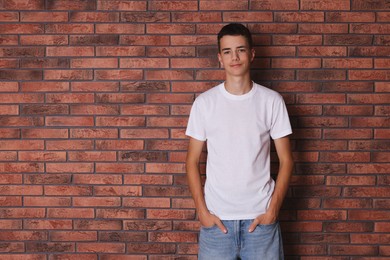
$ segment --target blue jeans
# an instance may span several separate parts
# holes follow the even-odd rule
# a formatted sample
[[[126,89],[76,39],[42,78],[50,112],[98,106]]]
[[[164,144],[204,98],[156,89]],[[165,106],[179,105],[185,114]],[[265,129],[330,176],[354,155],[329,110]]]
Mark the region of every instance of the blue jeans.
[[[279,223],[278,222],[268,225],[260,225],[251,233],[248,232],[249,227],[253,220],[223,220],[223,222],[228,231],[225,235],[217,226],[214,226],[209,228],[203,227],[201,228],[199,241],[199,251],[198,260],[234,260],[238,259],[247,260],[284,260],[283,248]]]

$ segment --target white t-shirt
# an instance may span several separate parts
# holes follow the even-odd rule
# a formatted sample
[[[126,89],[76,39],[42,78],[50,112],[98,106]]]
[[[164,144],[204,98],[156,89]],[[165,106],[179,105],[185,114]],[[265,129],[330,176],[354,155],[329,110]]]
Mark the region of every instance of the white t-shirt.
[[[192,107],[186,133],[189,136],[201,141],[207,141],[207,148],[208,152],[206,170],[205,199],[208,210],[223,220],[235,220],[252,219],[266,212],[274,189],[275,183],[270,174],[270,137],[274,139],[280,138],[292,133],[289,117],[282,97],[276,92],[255,83],[250,91],[243,95],[234,95],[226,91],[223,83],[197,96]]]

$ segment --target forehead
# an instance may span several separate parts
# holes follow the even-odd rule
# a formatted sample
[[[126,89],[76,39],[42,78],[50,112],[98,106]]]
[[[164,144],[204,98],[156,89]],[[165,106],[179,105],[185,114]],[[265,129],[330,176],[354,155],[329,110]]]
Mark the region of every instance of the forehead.
[[[239,47],[246,46],[244,47],[249,47],[249,44],[244,36],[240,35],[224,35],[220,40],[220,45],[221,49],[225,49],[228,48],[233,49]]]

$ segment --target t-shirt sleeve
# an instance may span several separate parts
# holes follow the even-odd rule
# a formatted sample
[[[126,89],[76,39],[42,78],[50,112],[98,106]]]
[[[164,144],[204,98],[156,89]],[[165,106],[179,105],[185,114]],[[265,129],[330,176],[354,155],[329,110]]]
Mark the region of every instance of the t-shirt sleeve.
[[[188,122],[186,131],[185,133],[186,135],[201,141],[205,141],[206,139],[206,134],[204,122],[204,115],[202,115],[202,110],[199,103],[200,103],[199,98],[197,98],[194,102],[192,106]]]
[[[288,135],[292,133],[292,130],[286,106],[282,97],[282,96],[279,95],[277,99],[275,101],[273,105],[272,118],[270,133],[272,139],[276,139],[281,138]]]

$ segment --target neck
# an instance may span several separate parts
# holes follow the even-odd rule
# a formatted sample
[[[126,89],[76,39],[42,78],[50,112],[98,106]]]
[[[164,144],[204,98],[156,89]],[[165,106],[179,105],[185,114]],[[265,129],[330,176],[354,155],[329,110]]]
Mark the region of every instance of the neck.
[[[249,76],[249,74],[247,77],[227,78],[225,82],[225,87],[228,92],[234,95],[242,95],[248,93],[252,88],[252,82]]]

